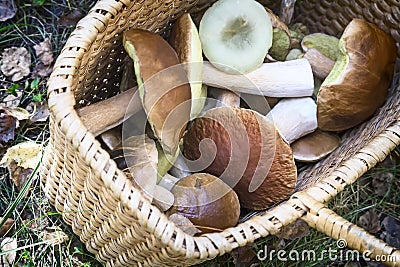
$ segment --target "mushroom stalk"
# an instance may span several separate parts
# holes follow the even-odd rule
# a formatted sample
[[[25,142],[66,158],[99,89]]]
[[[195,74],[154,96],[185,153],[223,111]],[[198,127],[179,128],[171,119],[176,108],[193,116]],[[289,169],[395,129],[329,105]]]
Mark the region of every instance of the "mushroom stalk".
[[[271,118],[282,137],[290,144],[299,138],[303,136],[316,130],[318,125],[317,124],[317,108],[316,104],[312,98],[308,97],[301,98],[290,98],[279,101],[277,105],[267,114],[267,117]]]
[[[307,59],[298,59],[296,60],[282,62],[266,63],[262,64],[259,68],[254,71],[244,75],[230,74],[226,73],[215,68],[208,62],[203,62],[203,83],[212,86],[231,90],[235,92],[245,93],[273,97],[295,97],[312,96],[314,85],[312,69]]]
[[[142,109],[142,106],[139,94],[136,94],[137,88],[137,86],[108,99],[81,108],[77,110],[78,115],[85,126],[95,137],[114,127],[120,124],[133,115]]]
[[[216,88],[211,88],[213,87],[209,88],[209,95],[217,100],[216,107],[226,106],[233,107],[239,107],[240,105],[240,94],[234,92],[226,89]]]
[[[335,64],[335,61],[324,55],[318,50],[314,48],[311,49],[310,49],[304,54],[304,58],[306,58],[309,62],[311,66],[312,70],[316,77],[322,80],[324,80],[329,74],[333,68]]]

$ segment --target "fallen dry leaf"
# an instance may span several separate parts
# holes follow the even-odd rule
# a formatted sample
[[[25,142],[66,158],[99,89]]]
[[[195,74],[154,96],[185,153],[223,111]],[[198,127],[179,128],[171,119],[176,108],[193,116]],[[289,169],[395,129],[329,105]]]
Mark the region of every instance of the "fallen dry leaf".
[[[53,63],[54,60],[52,51],[51,46],[51,42],[50,38],[46,38],[43,42],[40,42],[40,43],[33,46],[34,49],[39,61],[43,62],[45,65],[49,65]]]
[[[13,161],[14,161],[21,167],[27,169],[34,169],[40,161],[42,152],[41,154],[42,147],[41,145],[33,142],[23,142],[9,148],[8,148],[6,153],[3,157],[0,162],[0,166],[5,167]]]
[[[359,226],[363,228],[367,231],[374,234],[380,231],[381,229],[379,217],[377,213],[373,210],[371,209],[369,210],[359,217],[358,224]]]
[[[31,102],[26,108],[26,109],[31,115],[30,119],[29,119],[31,123],[38,122],[43,122],[47,120],[50,114],[49,108],[47,103],[43,103]]]
[[[380,236],[382,240],[383,240],[388,244],[393,247],[400,248],[400,221],[393,218],[394,217],[386,216],[382,221],[382,226],[384,230]]]
[[[51,42],[50,38],[46,38],[44,41],[36,45],[34,45],[34,49],[36,54],[38,58],[38,61],[32,72],[32,76],[35,77],[39,76],[44,77],[49,76],[52,71],[52,64],[54,60],[54,59],[51,47]]]
[[[19,122],[17,118],[13,115],[12,116],[11,112],[3,108],[0,108],[0,144],[3,144],[9,142],[9,141],[14,139],[15,131],[15,129],[19,126]]]
[[[0,68],[4,75],[11,78],[12,82],[18,81],[29,75],[30,72],[31,56],[27,49],[23,47],[10,47],[12,48],[7,48],[3,50],[2,54],[2,58],[0,64]]]
[[[50,227],[45,230],[42,231],[39,235],[40,238],[44,241],[45,241],[52,246],[54,246],[62,244],[64,242],[68,241],[69,239],[68,235],[63,232],[60,227]]]
[[[12,94],[7,95],[0,104],[0,106],[11,107],[15,107],[19,105],[21,101],[23,93],[21,93],[23,92],[19,90],[17,91],[16,92],[16,96]]]
[[[258,262],[256,255],[257,257],[255,250],[250,246],[246,246],[242,247],[239,247],[235,249],[230,253],[233,259],[234,266],[237,267],[241,267],[254,266],[252,265]]]
[[[372,186],[374,190],[375,194],[376,194],[379,196],[384,196],[389,190],[389,189],[391,182],[394,178],[394,174],[390,172],[376,172],[372,178]]]
[[[175,225],[181,229],[181,230],[190,235],[193,236],[196,234],[201,233],[201,230],[200,230],[194,226],[192,222],[187,218],[182,215],[175,213],[174,213],[169,216],[169,220],[170,220],[175,223]]]
[[[289,225],[283,227],[280,233],[279,232],[276,236],[282,239],[293,240],[304,237],[309,235],[309,228],[308,224],[304,221],[298,218],[295,222]]]
[[[7,166],[12,180],[20,192],[21,190],[31,175],[33,171],[34,170],[29,168],[27,169],[20,166],[14,161],[12,161]]]
[[[84,17],[84,14],[78,9],[74,9],[74,10],[68,13],[61,16],[57,22],[58,27],[59,26],[66,27],[74,27],[77,23],[78,21]]]
[[[14,220],[12,218],[8,218],[3,225],[3,226],[0,227],[0,238],[5,236],[7,235],[11,235],[13,231],[12,230],[13,224],[14,226]],[[0,216],[0,222],[2,218]]]
[[[0,3],[0,21],[5,21],[14,17],[17,9],[15,4],[13,0],[1,0]]]
[[[1,242],[0,247],[0,251],[4,252],[9,251],[11,252],[8,253],[0,256],[0,262],[3,264],[0,266],[4,267],[13,266],[13,264],[16,258],[16,251],[11,251],[16,249],[17,249],[17,242],[16,238],[12,238],[6,237]]]
[[[8,107],[4,109],[6,109],[15,117],[19,120],[17,121],[28,120],[31,116],[31,115],[26,109],[19,107]]]

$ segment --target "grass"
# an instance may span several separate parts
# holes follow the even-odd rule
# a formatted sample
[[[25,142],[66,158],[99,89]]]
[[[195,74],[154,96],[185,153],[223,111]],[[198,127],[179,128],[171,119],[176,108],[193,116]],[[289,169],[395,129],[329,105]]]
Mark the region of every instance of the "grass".
[[[72,231],[70,227],[63,222],[62,217],[48,202],[40,186],[38,176],[33,174],[30,182],[20,192],[10,178],[10,174],[6,168],[0,168],[0,217],[11,217],[14,221],[14,226],[8,235],[17,239],[18,243],[17,257],[15,261],[15,266],[101,266],[87,250]],[[50,37],[54,55],[58,55],[73,28],[57,26],[57,20],[64,13],[78,8],[83,14],[93,5],[95,1],[83,0],[34,0],[30,1],[16,1],[18,12],[14,19],[0,23],[0,51],[11,46],[24,46],[35,56],[32,46]],[[395,161],[388,165],[381,165],[366,174],[356,183],[348,187],[327,204],[330,208],[351,222],[357,223],[361,215],[372,208],[380,215],[380,219],[387,215],[400,221],[400,182],[398,173],[400,169]],[[310,228],[310,235],[293,240],[283,240],[275,236],[257,240],[251,249],[255,252],[265,249],[282,249],[286,251],[312,249],[319,255],[325,250],[331,248],[337,248],[336,241]],[[11,82],[0,73],[0,100],[17,89],[23,93],[20,106],[25,107],[32,101],[46,100],[46,77],[38,79],[28,77],[18,82]],[[47,122],[38,122],[30,125],[21,125],[11,145],[26,141],[33,141],[38,143],[45,144],[49,135]],[[276,256],[271,259],[259,262],[259,266],[345,266],[348,262],[333,261],[328,258],[317,261],[280,261]],[[387,194],[379,196],[374,193],[372,182],[373,177],[379,173],[392,173],[394,177],[389,184]],[[46,229],[50,234],[60,230],[68,236],[68,240],[55,245],[43,240],[43,233]],[[234,266],[233,259],[230,253],[212,260],[198,266]],[[6,147],[0,149],[0,156],[5,152]],[[38,60],[34,56],[32,65]]]

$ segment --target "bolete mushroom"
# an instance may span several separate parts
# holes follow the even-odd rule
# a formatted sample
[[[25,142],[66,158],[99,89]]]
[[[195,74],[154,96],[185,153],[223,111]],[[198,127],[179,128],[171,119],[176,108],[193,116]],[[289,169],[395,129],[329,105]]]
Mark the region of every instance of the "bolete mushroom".
[[[202,116],[195,119],[183,137],[184,148],[183,153],[186,158],[194,162],[188,162],[190,168],[190,164],[195,164],[196,168],[217,176],[234,189],[238,195],[242,207],[259,210],[264,209],[275,203],[284,199],[293,191],[297,177],[297,172],[290,146],[282,138],[277,131],[272,121],[253,110],[228,107],[220,107],[209,110]]]
[[[298,59],[284,62],[265,63],[255,70],[245,75],[228,74],[217,69],[208,62],[203,62],[203,83],[211,86],[228,89],[236,92],[260,95],[272,97],[294,97],[311,96],[313,92],[313,75],[311,67],[307,59]]]
[[[168,210],[167,214],[180,214],[187,218],[193,223],[195,227],[202,231],[202,233],[208,233],[218,231],[222,231],[237,224],[240,213],[240,204],[237,195],[230,187],[217,177],[206,173],[195,173],[180,180],[175,184],[171,191],[175,200],[173,206]]]
[[[173,27],[170,36],[169,41],[171,45],[176,51],[180,61],[187,73],[190,85],[192,98],[191,113],[190,118],[192,119],[198,116],[204,105],[207,94],[207,87],[202,85],[202,64],[203,60],[201,43],[197,29],[189,13],[185,13],[178,18]]]
[[[225,72],[235,74],[242,74],[250,72],[256,69],[262,64],[265,57],[272,44],[272,26],[270,18],[263,6],[255,0],[219,0],[210,7],[204,14],[200,22],[199,29],[199,34],[205,56],[215,67]]]
[[[179,59],[175,51],[160,35],[141,29],[134,29],[123,32],[123,44],[125,49],[134,62],[135,72],[143,107],[146,112],[148,121],[153,131],[166,153],[172,155],[176,155],[179,143],[185,129],[186,125],[190,118],[191,106],[191,90],[185,69],[179,63]]]
[[[353,19],[347,26],[342,35],[339,43],[340,51],[339,56],[332,70],[321,86],[317,98],[317,111],[318,125],[320,129],[328,131],[340,131],[348,129],[357,125],[372,116],[377,109],[384,103],[388,94],[388,89],[392,81],[397,54],[396,44],[392,37],[376,26],[361,19]]]
[[[314,162],[320,160],[329,154],[337,148],[340,144],[340,138],[337,134],[329,132],[322,131],[318,129],[313,132],[302,137],[291,144],[292,149],[293,151],[294,159],[301,162]]]
[[[88,130],[90,132],[95,136],[97,136],[119,125],[131,116],[141,110],[142,108],[141,102],[136,87],[134,87],[108,99],[103,100],[90,105],[79,108],[77,112],[82,122]]]
[[[132,182],[134,186],[138,188],[148,200],[164,211],[170,208],[174,201],[173,194],[167,189],[158,184],[158,175],[157,171],[158,159],[158,152],[154,141],[145,135],[140,135],[138,136],[132,136],[123,141],[122,145],[110,151],[110,156],[116,163],[118,168],[123,171]]]
[[[303,97],[299,98],[286,98],[279,101],[275,107],[271,109],[267,116],[272,119],[276,127],[281,135],[289,144],[301,137],[316,130],[318,126],[317,123],[317,105],[311,97]]]

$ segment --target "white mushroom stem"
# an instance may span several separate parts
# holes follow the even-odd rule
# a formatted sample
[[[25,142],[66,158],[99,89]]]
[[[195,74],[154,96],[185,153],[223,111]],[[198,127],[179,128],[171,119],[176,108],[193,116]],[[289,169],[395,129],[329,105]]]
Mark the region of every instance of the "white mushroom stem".
[[[208,62],[203,62],[203,83],[212,86],[231,90],[235,92],[245,93],[259,95],[263,95],[273,97],[295,97],[312,96],[314,84],[312,69],[307,59],[298,59],[284,62],[265,63],[252,72],[243,75],[231,74],[226,73],[215,68]]]
[[[134,87],[126,91],[108,99],[78,109],[77,112],[81,120],[88,130],[90,132],[95,136],[96,136],[120,124],[128,118],[142,109],[142,106],[139,94],[135,94],[138,88]]]
[[[301,137],[316,130],[317,128],[317,108],[316,104],[312,98],[308,97],[303,97],[301,98],[293,98],[283,99],[273,108],[271,110],[266,116],[274,121],[276,127],[281,135],[289,144]]]
[[[158,184],[159,186],[164,188],[168,190],[169,191],[171,191],[173,187],[173,186],[181,179],[174,176],[167,173],[168,174],[165,174]],[[182,176],[181,178],[183,178]]]
[[[329,74],[333,68],[335,64],[335,61],[324,55],[318,50],[314,48],[311,48],[313,49],[309,49],[304,55],[304,58],[308,60],[311,66],[312,70],[316,77],[322,80],[324,80]]]
[[[182,153],[179,153],[179,154],[170,170],[169,171],[173,176],[180,179],[181,178],[183,178],[192,174],[192,172],[190,172],[189,168],[186,163],[185,159]]]
[[[240,105],[240,94],[234,92],[226,89],[209,87],[208,90],[209,96],[217,100],[216,107],[228,106],[233,107],[239,107]]]

